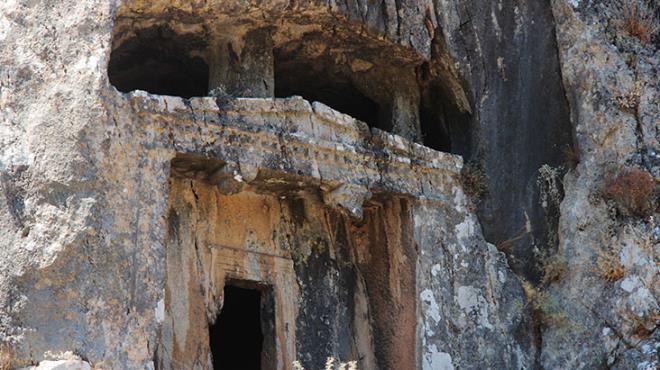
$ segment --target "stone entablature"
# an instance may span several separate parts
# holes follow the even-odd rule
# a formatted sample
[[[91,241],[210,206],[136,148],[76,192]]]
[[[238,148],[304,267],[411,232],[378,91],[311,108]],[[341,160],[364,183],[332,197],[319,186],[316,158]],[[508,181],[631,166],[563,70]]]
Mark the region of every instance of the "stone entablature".
[[[322,188],[330,203],[338,203],[354,215],[359,216],[361,203],[373,193],[385,193],[441,201],[446,199],[448,178],[459,176],[462,165],[462,157],[433,150],[395,135],[373,128],[369,129],[366,124],[317,102],[311,103],[299,97],[283,99],[240,98],[223,101],[210,97],[185,100],[177,97],[152,95],[140,91],[126,95],[137,117],[143,118],[140,125],[155,135],[148,145],[171,149],[180,155],[173,162],[173,174],[195,178],[192,155],[220,162],[210,168],[206,165],[203,176],[208,180],[217,181],[226,194],[240,191],[246,183],[264,190],[271,189],[317,187]],[[346,193],[350,193],[351,202],[344,201]],[[343,200],[333,201],[336,194]]]

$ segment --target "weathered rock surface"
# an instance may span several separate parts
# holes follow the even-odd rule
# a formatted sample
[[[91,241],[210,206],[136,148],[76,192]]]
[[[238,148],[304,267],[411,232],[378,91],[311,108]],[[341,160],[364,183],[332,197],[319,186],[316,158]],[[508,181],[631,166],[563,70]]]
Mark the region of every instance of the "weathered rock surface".
[[[605,175],[622,165],[639,167],[659,177],[657,43],[642,44],[606,19],[620,17],[620,3],[501,1],[291,2],[62,0],[21,2],[9,0],[0,3],[0,351],[9,348],[13,367],[155,369],[212,367],[209,328],[222,308],[224,283],[233,279],[258,282],[269,289],[274,319],[262,358],[274,368],[289,368],[295,358],[311,369],[321,368],[326,356],[359,361],[360,369],[657,368],[658,216],[624,217],[598,195]],[[114,87],[136,81],[121,59],[164,38],[190,55],[190,79],[171,74],[171,80],[186,85],[185,98],[213,92],[213,97],[185,99],[141,92],[121,93]],[[464,160],[477,161],[485,171],[490,192],[476,211],[459,179]],[[540,258],[557,249],[566,273],[544,282]],[[331,107],[299,98],[271,99],[296,93],[313,100],[342,101],[321,91],[343,88],[352,104]],[[579,152],[579,164],[558,181],[565,148]],[[540,284],[542,302],[529,301],[518,276]],[[52,360],[46,353],[73,351],[86,360]],[[201,63],[208,63],[208,76],[194,74]],[[308,80],[326,70],[325,78]]]
[[[470,1],[437,1],[436,6],[439,28],[448,53],[457,61],[456,65],[468,88],[473,113],[469,116],[456,112],[447,111],[447,119],[471,127],[466,131],[454,126],[452,134],[457,136],[453,141],[452,152],[464,155],[467,160],[475,162],[484,170],[489,191],[479,206],[478,214],[486,239],[506,251],[513,269],[528,280],[537,281],[540,275],[538,264],[529,263],[543,252],[556,249],[557,239],[556,232],[558,212],[551,204],[548,208],[539,207],[541,196],[537,184],[538,170],[542,165],[559,166],[564,160],[563,152],[572,146],[572,133],[567,103],[563,90],[556,48],[555,27],[549,1]]]
[[[276,368],[288,368],[296,356],[307,366],[320,367],[327,355],[359,360],[362,368],[406,368],[447,366],[504,367],[513,362],[529,366],[533,350],[513,332],[527,324],[521,311],[494,307],[499,299],[524,300],[520,285],[497,253],[485,243],[459,184],[460,158],[427,149],[403,138],[378,131],[326,107],[301,100],[182,99],[137,93],[124,96],[111,87],[106,74],[117,3],[62,2],[46,5],[7,4],[2,7],[3,24],[11,31],[3,34],[3,86],[3,216],[2,311],[2,339],[11,344],[15,365],[43,361],[45,351],[76,350],[98,368],[192,367],[209,367],[207,321],[196,319],[188,325],[181,315],[211,320],[219,308],[224,276],[204,256],[221,254],[218,261],[233,261],[224,254],[233,243],[251,256],[262,248],[271,254],[280,249],[282,265],[248,265],[244,278],[257,279],[294,291],[282,291],[276,312],[296,331],[277,337]],[[267,234],[253,234],[255,246],[242,242],[209,243],[241,235],[239,225],[208,234],[213,222],[199,221],[198,201],[210,197],[226,200],[205,221],[237,215],[227,207],[232,196],[247,212],[233,220],[260,222],[248,199],[263,196],[284,215],[252,231],[276,227],[289,241]],[[421,61],[430,51],[428,29],[415,22],[423,37],[393,36],[404,47],[419,43],[409,54]],[[413,26],[377,24],[376,30],[387,34]],[[269,278],[278,273],[296,283]],[[461,332],[461,339],[448,341],[453,332]],[[360,71],[364,63],[351,64]],[[273,217],[274,208],[263,215]]]
[[[25,368],[25,370],[91,370],[90,364],[86,362],[81,360],[58,360],[54,361],[50,360],[46,360],[40,362],[38,366],[36,366]]]
[[[565,277],[551,286],[551,300],[561,309],[554,313],[567,318],[560,325],[552,325],[543,331],[542,365],[548,368],[657,368],[658,252],[657,214],[645,218],[618,216],[613,205],[602,200],[598,194],[609,171],[624,165],[639,166],[658,176],[658,162],[655,153],[658,148],[658,111],[657,50],[655,45],[643,45],[622,28],[623,7],[618,3],[591,5],[579,1],[580,6],[572,6],[561,1],[553,1],[553,9],[557,23],[559,48],[563,76],[575,129],[580,162],[563,180],[566,195],[561,205],[559,253],[565,258],[567,270]],[[620,105],[620,97],[631,96],[638,102],[631,111]],[[612,267],[621,271],[620,276],[611,276]]]

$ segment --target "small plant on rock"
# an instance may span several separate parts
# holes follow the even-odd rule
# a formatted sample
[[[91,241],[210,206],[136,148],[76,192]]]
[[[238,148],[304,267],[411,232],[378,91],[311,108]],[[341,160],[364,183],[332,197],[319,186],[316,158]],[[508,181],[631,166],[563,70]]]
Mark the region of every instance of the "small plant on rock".
[[[464,165],[461,174],[461,182],[465,192],[477,202],[484,197],[488,193],[487,176],[481,167],[476,162],[469,162]]]
[[[543,262],[543,277],[542,282],[546,284],[557,281],[561,280],[567,272],[566,260],[563,255],[556,254],[547,258]]]
[[[622,29],[629,35],[638,39],[643,44],[652,41],[658,31],[658,21],[656,17],[657,3],[653,0],[649,1],[639,0],[624,0],[621,10],[621,15],[620,24]]]
[[[580,161],[580,154],[578,148],[572,145],[565,145],[562,151],[565,163],[567,164],[570,169],[576,168]]]
[[[603,279],[609,282],[615,282],[622,279],[625,275],[625,270],[624,266],[620,263],[618,255],[614,255],[601,250],[596,250],[597,257],[596,262],[596,266],[595,270]]]
[[[567,325],[569,321],[566,313],[548,291],[542,290],[535,287],[530,283],[525,281],[523,284],[523,289],[533,313],[535,320],[547,326],[554,326],[559,327]]]
[[[601,236],[601,242],[599,247],[595,249],[596,260],[593,270],[596,273],[604,280],[608,282],[615,282],[621,279],[625,276],[626,271],[620,260],[620,246],[617,244],[612,242],[612,235],[616,233],[610,228],[607,228]]]
[[[656,190],[655,181],[651,174],[644,170],[633,167],[621,168],[618,172],[608,175],[604,183],[602,191],[602,195],[604,199],[613,201],[618,209],[623,215],[644,217],[649,215],[654,211],[656,200],[655,194]]]
[[[338,370],[357,370],[357,361],[339,362],[335,367],[335,361],[336,361],[334,357],[327,357],[325,365],[324,370],[335,370],[335,368]],[[306,370],[299,361],[295,361],[292,363],[294,370]]]
[[[564,170],[563,166],[553,167],[547,164],[543,164],[538,170],[537,185],[539,188],[539,192],[541,205],[544,209],[548,209],[548,207],[554,207],[558,208],[563,198],[563,187],[561,180]]]
[[[0,344],[0,370],[10,370],[11,366],[12,356],[8,346]]]
[[[624,112],[635,115],[639,108],[640,101],[640,97],[642,86],[639,82],[635,82],[631,90],[623,94],[614,97],[613,100],[619,109]]]

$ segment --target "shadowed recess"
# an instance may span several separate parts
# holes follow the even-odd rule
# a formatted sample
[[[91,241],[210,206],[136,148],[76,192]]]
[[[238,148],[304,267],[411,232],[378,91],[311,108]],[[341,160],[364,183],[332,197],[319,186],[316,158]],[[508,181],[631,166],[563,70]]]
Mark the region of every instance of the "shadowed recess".
[[[366,123],[370,126],[386,130],[390,129],[381,124],[381,107],[357,88],[355,83],[351,78],[351,73],[347,66],[337,64],[330,58],[326,56],[315,58],[310,58],[297,50],[293,52],[275,49],[275,97],[282,98],[298,95],[311,102],[315,101],[320,102],[334,109]]]
[[[135,90],[143,90],[154,94],[178,96],[185,98],[197,96],[206,96],[208,91],[209,67],[202,57],[193,55],[199,51],[204,50],[206,46],[202,38],[194,34],[177,34],[167,27],[152,27],[136,31],[134,35],[124,41],[112,51],[108,69],[108,76],[112,85],[122,92],[129,92]]]
[[[211,325],[209,329],[209,337],[214,369],[229,370],[262,370],[262,350],[264,339],[261,319],[261,294],[259,290],[241,288],[234,286],[226,286],[224,290],[224,304],[221,312],[215,324]]]
[[[457,154],[469,158],[470,148],[470,115],[461,111],[454,103],[451,96],[441,84],[433,83],[422,89],[420,111],[420,123],[424,145],[435,150]]]

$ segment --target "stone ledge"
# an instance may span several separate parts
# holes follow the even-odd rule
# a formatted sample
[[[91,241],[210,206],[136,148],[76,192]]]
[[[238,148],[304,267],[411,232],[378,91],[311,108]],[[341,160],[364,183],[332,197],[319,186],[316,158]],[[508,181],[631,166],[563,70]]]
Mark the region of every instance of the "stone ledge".
[[[287,184],[298,186],[320,186],[328,192],[344,185],[359,186],[374,192],[390,192],[408,196],[435,199],[446,199],[447,182],[459,175],[463,162],[460,156],[436,151],[392,134],[374,128],[370,130],[366,124],[318,102],[310,103],[300,97],[281,99],[238,98],[222,102],[219,106],[215,98],[209,97],[186,99],[176,97],[153,95],[140,91],[125,95],[144,129],[150,132],[150,144],[173,150],[178,153],[196,155],[233,164],[226,175],[241,182],[244,177],[260,185]],[[257,168],[259,175],[242,176],[241,168]]]

